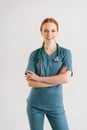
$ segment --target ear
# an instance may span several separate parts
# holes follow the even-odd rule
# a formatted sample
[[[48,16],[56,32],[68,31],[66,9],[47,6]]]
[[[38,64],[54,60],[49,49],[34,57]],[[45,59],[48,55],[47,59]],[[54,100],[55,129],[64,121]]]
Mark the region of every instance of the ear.
[[[41,32],[42,38],[44,36],[42,30]]]
[[[59,32],[60,31],[57,31],[57,36]]]

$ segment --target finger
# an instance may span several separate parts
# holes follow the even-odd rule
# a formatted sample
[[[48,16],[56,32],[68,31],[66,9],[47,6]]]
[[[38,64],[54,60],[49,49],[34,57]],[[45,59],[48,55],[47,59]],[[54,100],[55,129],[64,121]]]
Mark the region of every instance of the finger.
[[[25,78],[27,79],[29,76],[30,75],[26,75]]]
[[[27,77],[29,76],[25,76],[25,79],[29,78]]]
[[[67,64],[65,67],[67,68]]]
[[[27,79],[31,77],[30,73],[29,75],[26,75],[25,78]]]
[[[26,77],[26,80],[30,79],[28,78],[30,77]]]
[[[63,66],[60,71],[60,73],[63,73],[67,71],[67,66]]]
[[[33,74],[33,72],[32,71],[28,71],[28,73]]]
[[[28,73],[27,76],[28,77],[32,74],[30,73]]]
[[[67,68],[67,64],[66,66],[63,66],[63,68]]]
[[[30,81],[28,80],[33,79],[29,77],[25,80]]]
[[[63,70],[67,70],[67,66],[63,66],[62,70],[63,68]]]

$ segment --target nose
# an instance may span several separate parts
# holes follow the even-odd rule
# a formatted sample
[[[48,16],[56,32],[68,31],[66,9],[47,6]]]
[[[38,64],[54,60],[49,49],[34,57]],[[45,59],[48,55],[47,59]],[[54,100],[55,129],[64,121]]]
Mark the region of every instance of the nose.
[[[50,36],[52,35],[52,32],[50,31],[48,31],[47,35]]]

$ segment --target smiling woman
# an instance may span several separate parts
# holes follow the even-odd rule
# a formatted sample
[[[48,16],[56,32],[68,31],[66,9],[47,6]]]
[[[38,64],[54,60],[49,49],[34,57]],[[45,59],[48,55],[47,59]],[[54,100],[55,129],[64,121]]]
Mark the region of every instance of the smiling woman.
[[[42,47],[35,50],[30,54],[29,61],[26,70],[25,75],[26,73],[26,79],[28,83],[28,86],[32,87],[29,97],[27,99],[27,113],[31,130],[43,130],[44,115],[46,115],[50,123],[53,130],[69,130],[67,121],[66,117],[63,103],[62,90],[62,84],[67,83],[68,83],[71,77],[72,73],[72,58],[70,50],[69,50],[58,45],[56,41],[56,38],[58,34],[59,26],[56,20],[52,18],[47,18],[43,20],[43,21],[40,28],[41,34],[43,38],[43,45]]]
[[[56,43],[56,37],[58,33],[59,27],[57,22],[55,22],[57,21],[52,18],[47,18],[49,19],[46,19],[42,22],[40,30],[42,35],[44,39],[44,43],[47,43],[48,41],[48,45],[49,44],[53,42],[54,44],[54,40]],[[46,50],[47,48],[47,44],[44,44],[44,47]],[[55,49],[54,47],[54,52],[55,50]],[[53,46],[53,44],[51,45]],[[55,46],[55,43],[54,45]],[[45,47],[46,47],[46,48],[45,48]]]

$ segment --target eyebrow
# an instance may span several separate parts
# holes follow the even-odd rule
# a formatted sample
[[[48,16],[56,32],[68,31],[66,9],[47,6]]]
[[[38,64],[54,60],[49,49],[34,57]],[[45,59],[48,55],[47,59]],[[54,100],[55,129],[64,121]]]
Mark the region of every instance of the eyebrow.
[[[48,29],[44,29],[44,31],[50,31]],[[56,29],[51,29],[51,31],[56,31]]]

